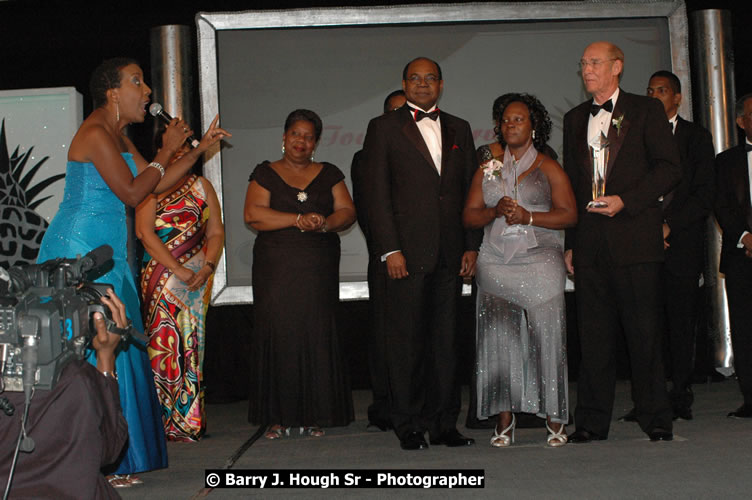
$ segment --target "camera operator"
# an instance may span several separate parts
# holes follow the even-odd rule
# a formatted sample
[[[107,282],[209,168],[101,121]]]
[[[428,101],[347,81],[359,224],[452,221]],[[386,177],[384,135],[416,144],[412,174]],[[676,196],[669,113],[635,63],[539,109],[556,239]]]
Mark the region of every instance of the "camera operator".
[[[122,337],[106,330],[105,321],[101,314],[95,313],[96,334],[92,340],[92,347],[96,350],[97,368],[83,360],[71,361],[64,369],[60,379],[52,391],[36,390],[31,402],[26,429],[26,434],[34,440],[35,448],[31,453],[23,452],[19,454],[9,498],[120,498],[100,470],[117,460],[127,440],[127,425],[120,408],[117,378],[115,371],[115,351]],[[4,392],[16,409],[14,416],[0,415],[0,483],[6,485],[21,424],[25,395],[21,392]],[[125,328],[127,324],[125,306],[111,289],[100,299],[110,310],[117,327]]]

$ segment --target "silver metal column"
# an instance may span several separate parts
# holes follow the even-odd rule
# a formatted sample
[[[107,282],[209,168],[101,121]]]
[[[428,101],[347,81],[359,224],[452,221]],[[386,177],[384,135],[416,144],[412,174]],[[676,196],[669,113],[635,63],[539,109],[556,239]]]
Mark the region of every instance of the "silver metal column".
[[[196,137],[201,137],[201,124],[195,117],[193,102],[195,94],[195,87],[193,75],[193,62],[195,58],[190,27],[182,25],[165,25],[152,28],[150,32],[151,54],[151,72],[152,102],[161,103],[165,111],[174,117],[180,117],[186,120],[192,128]],[[155,123],[155,133],[162,128],[160,123]]]
[[[734,70],[730,12],[722,10],[703,10],[692,12],[690,16],[694,62],[695,119],[712,133],[716,154],[736,145],[737,139],[734,112],[735,94],[733,85]],[[733,356],[730,338],[730,327],[724,278],[718,271],[721,243],[721,234],[715,218],[711,216],[708,221],[707,241],[708,257],[704,274],[705,284],[711,295],[711,317],[709,323],[709,335],[715,346],[715,368],[726,377],[733,373]]]

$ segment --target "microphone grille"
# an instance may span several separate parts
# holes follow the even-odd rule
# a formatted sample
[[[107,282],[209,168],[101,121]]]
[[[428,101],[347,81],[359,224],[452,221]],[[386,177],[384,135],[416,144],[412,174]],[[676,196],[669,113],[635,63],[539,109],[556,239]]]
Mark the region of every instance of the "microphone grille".
[[[160,112],[161,112],[163,108],[161,104],[155,102],[155,103],[151,104],[149,108],[149,111],[152,116],[158,116]]]

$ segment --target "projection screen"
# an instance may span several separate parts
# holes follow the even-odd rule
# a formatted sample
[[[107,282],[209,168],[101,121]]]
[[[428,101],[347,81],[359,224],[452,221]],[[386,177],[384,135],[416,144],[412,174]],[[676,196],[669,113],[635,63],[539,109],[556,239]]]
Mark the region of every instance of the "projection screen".
[[[683,1],[626,1],[616,2],[479,3],[356,8],[332,8],[224,13],[200,13],[195,17],[198,29],[201,117],[204,130],[218,112],[223,126],[234,134],[222,147],[209,152],[203,171],[217,191],[223,211],[226,233],[225,251],[216,271],[212,304],[252,303],[251,274],[252,250],[255,233],[243,223],[243,206],[249,175],[257,163],[279,159],[284,119],[291,110],[305,108],[316,111],[324,122],[324,131],[315,158],[336,164],[345,174],[351,190],[349,169],[353,154],[361,148],[368,121],[381,113],[383,100],[391,91],[401,88],[401,73],[405,63],[418,56],[428,56],[442,65],[444,88],[439,107],[470,122],[477,147],[494,141],[491,106],[495,98],[507,92],[527,92],[536,95],[547,108],[554,125],[550,144],[561,157],[562,117],[570,109],[586,99],[577,64],[586,45],[597,40],[609,40],[620,46],[625,54],[625,72],[620,86],[627,91],[644,94],[649,76],[658,69],[671,69],[683,81],[682,115],[691,119],[691,90],[686,9]],[[341,234],[340,297],[343,301],[368,298],[366,281],[367,251],[361,231],[356,225]]]

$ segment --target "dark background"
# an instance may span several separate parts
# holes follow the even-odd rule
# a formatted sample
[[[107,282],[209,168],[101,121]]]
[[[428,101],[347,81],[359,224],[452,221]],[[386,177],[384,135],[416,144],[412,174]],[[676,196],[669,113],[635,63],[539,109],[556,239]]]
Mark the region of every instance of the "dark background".
[[[102,60],[109,57],[127,56],[139,59],[147,79],[150,74],[149,31],[152,27],[169,24],[183,24],[195,28],[194,18],[197,12],[209,12],[322,7],[442,3],[416,0],[411,2],[377,1],[350,2],[341,0],[304,1],[300,0],[257,0],[253,1],[225,0],[187,0],[180,2],[159,1],[145,2],[139,0],[115,2],[70,0],[66,1],[0,0],[0,89],[32,88],[66,86],[75,86],[84,96],[84,117],[92,110],[87,85],[90,73]],[[686,0],[688,12],[705,9],[725,9],[731,12],[735,60],[735,79],[737,96],[752,91],[752,57],[748,49],[752,46],[752,31],[750,27],[752,8],[749,1],[724,1]],[[643,89],[628,89],[637,93]],[[461,0],[451,3],[468,3]]]
[[[404,2],[382,1],[349,2],[340,0],[321,1],[269,0],[244,1],[228,0],[167,2],[163,1],[78,1],[0,0],[0,90],[73,86],[84,95],[84,117],[92,111],[88,83],[90,72],[105,58],[120,56],[133,57],[140,61],[148,82],[150,73],[149,31],[152,27],[170,24],[190,25],[195,36],[195,16],[197,12],[210,12],[323,7],[441,3],[421,1]],[[249,381],[248,347],[252,338],[252,305],[211,307],[207,321],[207,339],[205,377],[209,403],[246,398]],[[736,96],[752,92],[752,32],[749,28],[752,15],[750,1],[716,1],[686,0],[688,13],[704,9],[725,9],[731,12],[735,67]],[[367,302],[340,302],[338,317],[354,389],[368,386],[364,339],[368,333]],[[472,366],[472,352],[474,348],[474,300],[466,296],[462,301],[460,319],[462,380],[467,383]],[[571,297],[567,297],[569,313],[570,372],[576,373],[578,354],[573,338],[576,334]],[[135,135],[137,146],[146,153],[151,150],[150,126],[141,126]],[[640,94],[644,89],[626,89]],[[693,102],[703,102],[695,95]],[[573,54],[574,61],[580,54]]]

